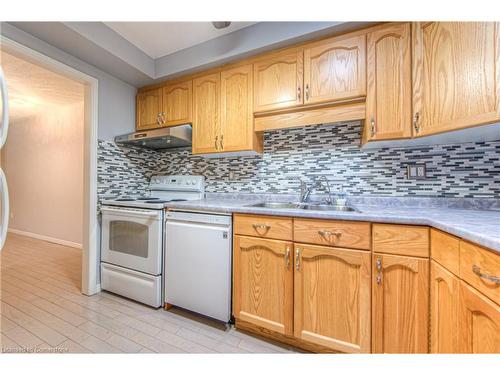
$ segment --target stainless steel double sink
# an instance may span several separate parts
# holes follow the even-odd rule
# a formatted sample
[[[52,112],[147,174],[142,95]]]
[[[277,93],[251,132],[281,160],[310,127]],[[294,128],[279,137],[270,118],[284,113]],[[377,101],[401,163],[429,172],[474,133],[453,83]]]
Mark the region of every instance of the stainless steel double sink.
[[[357,212],[359,211],[354,208],[347,206],[332,205],[326,204],[305,203],[283,202],[262,202],[260,203],[246,205],[246,207],[257,207],[279,209],[301,209],[306,210],[329,211]]]

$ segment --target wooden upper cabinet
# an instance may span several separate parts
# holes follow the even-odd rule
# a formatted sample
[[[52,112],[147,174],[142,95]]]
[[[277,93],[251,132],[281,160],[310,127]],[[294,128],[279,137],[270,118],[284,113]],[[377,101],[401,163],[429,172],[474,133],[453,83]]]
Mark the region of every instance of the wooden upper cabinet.
[[[220,146],[221,150],[225,152],[249,150],[253,148],[254,137],[253,124],[253,92],[252,65],[247,65],[227,70],[221,71],[221,117]]]
[[[500,353],[500,306],[490,300],[472,287],[468,286],[465,282],[460,281],[460,313],[459,336],[459,348],[461,353]]]
[[[192,154],[209,153],[217,152],[219,147],[220,119],[220,73],[217,73],[197,78],[193,80],[193,135]]]
[[[366,95],[366,63],[365,59],[366,41],[365,35],[346,38],[333,38],[326,41],[319,42],[304,50],[304,104],[322,103],[361,97]]]
[[[294,299],[294,331],[297,338],[338,351],[350,353],[369,353],[371,345],[370,338],[370,252],[301,244],[295,244]]]
[[[372,271],[373,278],[372,283],[372,353],[427,353],[429,349],[429,334],[428,330],[429,308],[429,260],[425,259],[392,255],[373,254]]]
[[[136,128],[138,131],[147,129],[156,128],[162,125],[160,118],[162,110],[162,88],[145,91],[137,94],[136,99]]]
[[[410,138],[412,134],[411,112],[411,46],[410,42],[411,30],[411,23],[391,24],[367,34],[367,86],[365,132],[367,140],[376,140]]]
[[[415,22],[413,26],[413,99],[414,135],[421,136],[495,122],[500,119],[500,23],[486,22]]]
[[[192,80],[168,85],[163,88],[163,111],[162,111],[164,122],[163,126],[167,126],[191,123],[192,121]]]
[[[254,112],[258,112],[274,110],[297,106],[303,104],[303,89],[302,85],[303,79],[303,50],[296,52],[289,52],[255,62],[253,65],[254,93]]]
[[[435,261],[431,261],[430,294],[430,352],[435,354],[454,353],[459,353],[458,342],[459,320],[459,287],[460,281],[458,278]]]
[[[293,336],[293,244],[289,242],[241,236],[234,236],[233,259],[233,313],[236,318],[259,326],[268,330],[289,336]]]

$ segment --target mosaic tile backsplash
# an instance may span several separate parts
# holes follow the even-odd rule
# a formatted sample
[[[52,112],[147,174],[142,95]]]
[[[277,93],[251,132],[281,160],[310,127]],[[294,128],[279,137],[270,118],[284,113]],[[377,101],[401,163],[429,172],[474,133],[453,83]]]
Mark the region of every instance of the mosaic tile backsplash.
[[[349,122],[267,132],[264,137],[264,154],[259,156],[210,159],[190,155],[190,151],[163,151],[159,152],[122,147],[107,141],[99,141],[99,195],[116,195],[128,189],[132,192],[143,190],[151,174],[200,174],[206,176],[206,191],[226,193],[244,192],[259,193],[297,193],[299,188],[298,177],[310,182],[317,177],[324,174],[336,188],[341,187],[350,195],[398,196],[481,198],[500,198],[500,141],[456,144],[411,148],[385,148],[374,150],[363,150],[359,149],[361,129],[361,122]],[[423,180],[410,180],[405,177],[407,164],[426,163],[427,178]],[[230,180],[230,171],[234,176]]]
[[[157,155],[156,151],[135,148],[121,147],[111,141],[98,140],[98,164],[97,168],[98,180],[98,194],[99,198],[130,194],[140,194],[147,188],[151,175],[155,173],[158,166]]]

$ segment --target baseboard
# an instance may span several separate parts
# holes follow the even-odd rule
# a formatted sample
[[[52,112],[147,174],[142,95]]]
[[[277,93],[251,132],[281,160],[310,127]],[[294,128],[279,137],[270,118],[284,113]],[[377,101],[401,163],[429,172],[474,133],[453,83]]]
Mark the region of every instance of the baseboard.
[[[82,244],[55,238],[48,236],[38,234],[19,230],[10,228],[9,227],[8,232],[15,234],[24,236],[41,240],[53,243],[70,247],[80,249],[82,249]]]

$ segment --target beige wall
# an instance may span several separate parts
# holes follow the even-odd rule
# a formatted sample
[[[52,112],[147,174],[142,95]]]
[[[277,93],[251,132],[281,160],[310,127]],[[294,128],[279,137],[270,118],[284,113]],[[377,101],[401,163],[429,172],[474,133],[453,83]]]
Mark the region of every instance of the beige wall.
[[[84,122],[84,107],[83,102],[66,106],[47,105],[42,107],[35,116],[17,119],[11,123],[8,140],[1,152],[1,163],[9,184],[11,219],[8,227],[12,229],[80,244],[82,243],[83,170]]]

